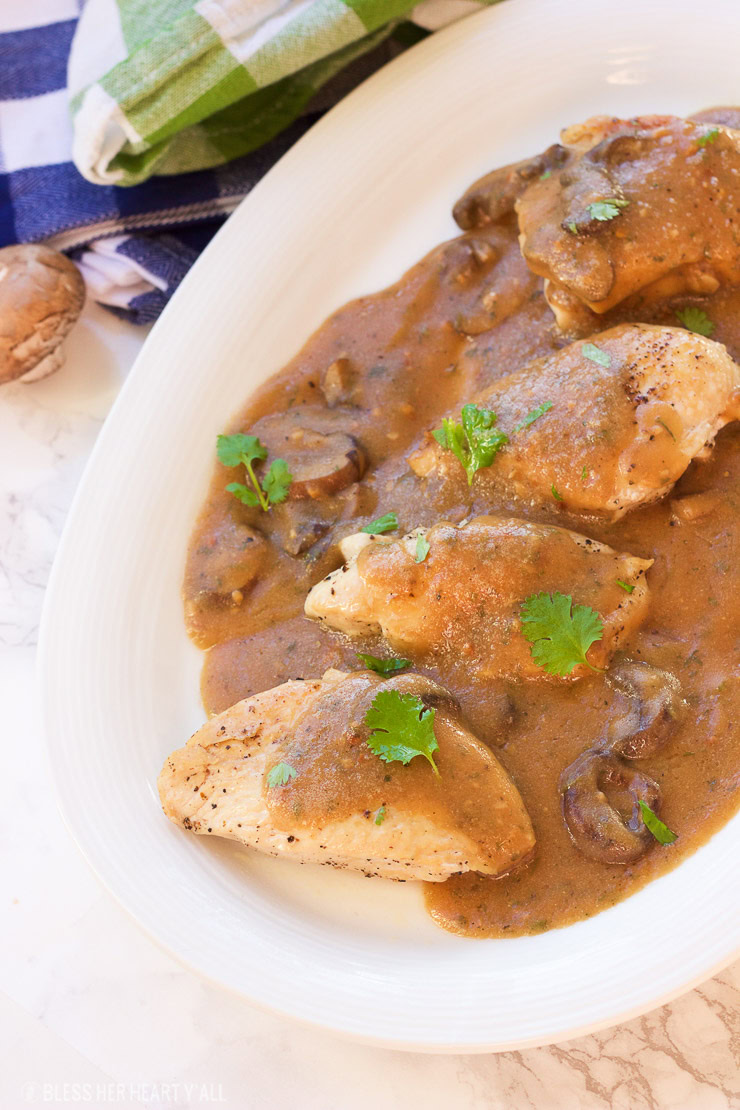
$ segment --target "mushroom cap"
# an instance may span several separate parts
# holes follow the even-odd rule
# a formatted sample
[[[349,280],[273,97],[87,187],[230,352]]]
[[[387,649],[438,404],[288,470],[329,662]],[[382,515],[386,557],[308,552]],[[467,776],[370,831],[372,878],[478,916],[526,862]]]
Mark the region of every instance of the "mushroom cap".
[[[22,378],[28,381],[44,377],[58,369],[63,360],[58,347],[79,316],[85,297],[84,281],[77,267],[65,256],[45,246],[28,244],[11,246],[0,249],[0,384]]]

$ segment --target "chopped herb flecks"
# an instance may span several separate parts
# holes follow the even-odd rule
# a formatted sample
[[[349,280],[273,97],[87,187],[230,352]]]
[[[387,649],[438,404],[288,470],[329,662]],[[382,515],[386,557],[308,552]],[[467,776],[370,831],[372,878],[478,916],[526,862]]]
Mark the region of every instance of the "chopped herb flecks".
[[[603,201],[594,202],[588,205],[588,211],[591,217],[600,222],[610,221],[618,216],[621,210],[629,205],[629,201],[622,198],[610,198]]]
[[[673,843],[677,838],[677,834],[671,830],[664,824],[644,801],[639,800],[639,805],[645,825],[656,840],[662,845],[667,845]]]
[[[289,764],[285,762],[280,762],[271,768],[267,775],[267,787],[272,788],[285,785],[297,776],[297,771]]]
[[[417,537],[415,551],[415,563],[421,563],[426,559],[430,549],[430,545],[423,534],[419,534]]]
[[[384,659],[367,654],[361,653],[356,653],[359,660],[370,670],[380,675],[388,675],[396,673],[410,666],[412,661],[401,658]]]
[[[512,434],[517,434],[524,429],[536,421],[553,407],[553,402],[548,400],[543,402],[538,406],[529,412],[520,423],[515,426]]]
[[[608,353],[602,350],[593,343],[586,343],[581,346],[581,351],[584,357],[601,366],[607,368],[611,365],[611,359]]]
[[[360,530],[367,534],[382,534],[398,529],[398,518],[396,512],[389,512],[369,523]]]

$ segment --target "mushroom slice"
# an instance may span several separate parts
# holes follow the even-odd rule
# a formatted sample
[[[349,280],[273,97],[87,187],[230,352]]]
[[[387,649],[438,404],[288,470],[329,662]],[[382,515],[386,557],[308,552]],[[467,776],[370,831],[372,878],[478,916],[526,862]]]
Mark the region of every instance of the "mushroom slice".
[[[265,537],[256,530],[233,519],[231,515],[214,514],[198,532],[198,543],[191,548],[186,567],[184,582],[185,598],[195,599],[205,594],[231,595],[252,585],[263,566],[268,547]]]
[[[308,428],[279,413],[260,420],[254,430],[271,456],[284,458],[293,477],[288,494],[288,500],[320,499],[329,497],[343,490],[360,479],[365,469],[364,454],[354,438],[342,432],[325,433]]]
[[[545,175],[549,177],[553,169],[562,166],[568,157],[568,151],[559,144],[553,144],[542,154],[495,170],[474,182],[453,207],[453,217],[461,229],[466,230],[485,226],[501,219],[514,211],[515,202],[530,182]]]
[[[658,813],[661,790],[655,781],[609,752],[589,750],[582,754],[563,774],[560,785],[564,819],[573,840],[580,852],[589,858],[605,864],[627,864],[633,862],[645,853],[651,842],[651,834],[644,824],[639,801],[646,803],[652,811]],[[607,790],[621,799],[621,808],[630,810],[629,816],[623,816],[607,795]]]
[[[686,712],[686,703],[681,694],[681,685],[675,674],[642,661],[626,660],[619,663],[609,671],[608,680],[627,702],[625,712],[617,717],[609,729],[608,746],[624,758],[639,759],[653,755],[665,745]]]
[[[56,371],[63,363],[60,344],[77,319],[84,303],[85,294],[83,278],[74,263],[60,253],[41,245],[18,245],[0,249],[0,385],[15,379],[27,382],[38,380]]]
[[[530,595],[541,592],[570,594],[574,604],[592,607],[603,621],[603,635],[588,651],[588,664],[603,668],[622,641],[640,624],[647,612],[648,592],[645,574],[653,561],[637,558],[566,529],[513,518],[481,516],[459,526],[443,521],[428,529],[418,529],[400,539],[357,533],[339,543],[346,564],[315,585],[307,596],[305,615],[353,637],[381,633],[394,652],[415,660],[444,658],[445,666],[477,672],[480,676],[563,682],[584,677],[588,668],[579,664],[568,677],[553,677],[535,663],[521,627],[521,606]],[[419,561],[419,536],[429,545],[425,557]],[[631,588],[627,593],[618,580]]]
[[[341,356],[330,363],[323,373],[321,379],[320,388],[330,409],[339,405],[351,403],[354,386],[356,382],[356,376],[353,370],[351,360],[345,356]]]
[[[290,682],[248,698],[210,720],[181,748],[168,757],[158,780],[163,810],[172,821],[191,832],[231,838],[266,854],[303,863],[321,863],[397,880],[443,881],[452,874],[470,870],[499,876],[531,857],[536,840],[519,792],[493,754],[470,732],[450,694],[430,680],[418,675],[404,675],[385,681],[368,672],[348,674],[330,669],[320,680]],[[434,753],[439,776],[423,757],[386,763],[368,747],[365,714],[380,691],[394,691],[401,697],[412,695],[423,707],[434,708],[433,731],[439,747]]]

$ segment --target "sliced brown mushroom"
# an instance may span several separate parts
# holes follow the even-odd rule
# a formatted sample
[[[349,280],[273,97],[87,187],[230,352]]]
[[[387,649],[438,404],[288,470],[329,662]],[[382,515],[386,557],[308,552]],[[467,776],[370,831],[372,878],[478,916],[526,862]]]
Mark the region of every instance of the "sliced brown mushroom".
[[[338,357],[327,367],[322,375],[320,386],[321,390],[324,395],[327,405],[331,408],[341,404],[347,404],[351,402],[355,383],[355,376],[349,357]]]
[[[288,495],[288,500],[320,499],[332,496],[359,480],[365,469],[364,455],[353,437],[342,432],[323,433],[297,423],[289,414],[276,414],[260,420],[253,430],[268,450],[270,459],[279,457],[285,459],[292,477]]]
[[[562,775],[560,785],[564,818],[571,837],[581,853],[589,858],[605,864],[627,864],[633,862],[645,853],[651,842],[651,834],[644,824],[639,802],[644,801],[654,813],[658,811],[661,790],[655,781],[609,752],[589,750],[576,759]],[[625,816],[620,810],[631,811]],[[612,794],[612,800],[607,795],[607,790]]]
[[[465,230],[484,226],[496,221],[513,212],[516,199],[522,193],[528,182],[563,165],[568,157],[568,152],[559,144],[554,144],[542,154],[495,170],[476,181],[453,207],[453,216],[459,227]]]
[[[270,530],[271,537],[290,555],[301,555],[323,540],[325,548],[333,542],[329,532],[337,522],[355,517],[359,511],[361,485],[354,483],[336,495],[317,500],[309,499],[289,500],[273,507],[265,524]]]
[[[17,245],[0,249],[0,385],[16,379],[28,382],[43,378],[57,370],[63,362],[60,344],[77,319],[84,303],[84,282],[77,267],[62,254],[40,245]]]
[[[608,746],[618,754],[629,759],[640,759],[654,754],[664,746],[685,712],[686,704],[681,694],[681,685],[676,676],[670,672],[641,661],[626,660],[613,667],[608,676],[611,685],[619,691],[625,701],[625,711],[614,720],[607,737]]]
[[[227,516],[214,515],[209,526],[199,532],[199,543],[191,548],[186,568],[184,589],[187,599],[194,600],[206,595],[216,594],[226,598],[231,597],[237,604],[242,600],[238,597],[255,582],[264,564],[268,550],[268,541],[256,530]]]

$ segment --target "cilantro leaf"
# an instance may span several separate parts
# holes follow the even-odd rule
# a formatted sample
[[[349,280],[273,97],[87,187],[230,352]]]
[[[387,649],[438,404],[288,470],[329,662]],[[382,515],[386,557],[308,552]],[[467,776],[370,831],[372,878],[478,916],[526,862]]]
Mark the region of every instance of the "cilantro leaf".
[[[420,563],[425,560],[430,550],[430,545],[423,534],[419,534],[416,541],[415,556],[415,562]]]
[[[700,149],[710,144],[715,142],[719,135],[719,128],[714,127],[697,139],[697,145]]]
[[[244,504],[253,507],[258,506],[260,503],[256,493],[251,489],[242,483],[232,482],[225,487],[226,491],[230,493]]]
[[[616,581],[617,585],[621,587],[623,590],[629,594],[632,594],[635,588],[634,584],[629,584],[621,579],[617,578]]]
[[[592,644],[602,639],[604,628],[600,615],[588,606],[573,605],[572,597],[558,592],[551,594],[542,592],[528,597],[522,605],[521,614],[522,633],[531,645],[531,654],[535,663],[552,675],[567,676],[579,665],[585,665],[595,671],[601,671],[588,662],[586,654]]]
[[[385,819],[386,815],[386,808],[384,804],[377,811],[375,817],[374,822],[376,826],[381,825]]]
[[[678,838],[676,833],[671,830],[664,824],[644,801],[639,800],[639,805],[645,825],[656,840],[662,845],[667,845],[672,843]]]
[[[602,350],[593,343],[586,343],[581,346],[581,351],[584,357],[601,366],[607,368],[611,365],[611,359],[608,353]]]
[[[610,221],[619,215],[621,209],[629,205],[630,201],[620,198],[608,198],[608,199],[591,203],[587,207],[590,217],[600,222]]]
[[[433,432],[434,437],[441,446],[452,451],[465,470],[468,478],[468,484],[472,485],[473,476],[480,468],[490,466],[496,454],[508,440],[508,436],[496,428],[497,416],[493,411],[479,408],[476,404],[466,404],[461,411],[461,424],[446,417],[443,421],[443,427]]]
[[[280,504],[286,499],[292,479],[287,462],[281,458],[276,458],[272,462],[266,476],[262,482],[262,486],[270,504]]]
[[[401,658],[384,659],[367,654],[360,653],[356,653],[358,659],[363,663],[365,667],[374,672],[381,675],[387,675],[396,673],[411,665],[411,661]]]
[[[684,308],[676,311],[676,316],[680,323],[686,328],[691,331],[706,337],[711,337],[715,329],[715,325],[703,310],[695,306],[688,306]]]
[[[430,764],[435,774],[440,775],[432,754],[439,748],[433,728],[435,710],[424,706],[420,698],[411,694],[402,694],[395,690],[381,690],[375,697],[365,716],[365,724],[372,730],[366,742],[372,751],[385,762],[399,761],[405,765],[418,755],[424,756]]]
[[[545,180],[551,177],[552,173],[552,170],[548,169],[541,173],[539,180]]]
[[[297,772],[294,767],[286,762],[279,762],[268,772],[266,781],[268,788],[272,788],[285,785],[297,776]]]
[[[219,435],[217,441],[217,453],[219,460],[223,465],[232,468],[243,464],[252,487],[233,481],[225,489],[243,503],[252,507],[260,506],[265,512],[269,510],[271,504],[277,504],[285,500],[292,478],[284,459],[274,459],[262,484],[258,479],[253,468],[253,463],[262,461],[267,458],[268,452],[258,437],[241,433],[237,433],[229,436]]]
[[[559,492],[553,483],[551,486],[551,492],[556,501],[561,502],[564,500],[562,495]]]
[[[553,407],[553,402],[549,401],[545,401],[528,413],[521,422],[514,427],[512,434],[516,434],[533,423]]]
[[[238,433],[233,435],[219,435],[217,439],[217,452],[220,463],[228,467],[235,467],[241,464],[246,465],[245,458],[251,462],[264,460],[267,456],[267,451],[256,436]]]
[[[376,519],[365,526],[360,530],[364,533],[369,534],[383,534],[398,528],[398,518],[396,512],[389,512]]]

